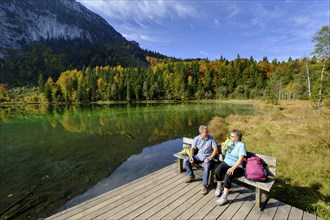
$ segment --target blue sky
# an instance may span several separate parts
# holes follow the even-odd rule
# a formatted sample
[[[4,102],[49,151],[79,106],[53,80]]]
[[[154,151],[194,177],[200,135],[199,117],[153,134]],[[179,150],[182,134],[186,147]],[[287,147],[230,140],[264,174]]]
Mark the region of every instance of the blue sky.
[[[134,0],[77,0],[89,9],[103,17],[111,25],[127,39],[137,41],[141,47],[167,55],[179,58],[207,58],[211,60],[218,59],[221,55],[230,60],[236,58],[238,53],[242,57],[248,57],[253,56],[256,60],[260,60],[266,55],[270,61],[275,58],[281,61],[286,60],[290,57],[297,58],[310,55],[314,47],[311,41],[312,36],[324,25],[329,24],[329,0],[312,1],[308,0],[279,0],[271,1],[267,0],[251,1],[244,0],[238,1],[230,1],[178,0],[150,0],[146,1]]]

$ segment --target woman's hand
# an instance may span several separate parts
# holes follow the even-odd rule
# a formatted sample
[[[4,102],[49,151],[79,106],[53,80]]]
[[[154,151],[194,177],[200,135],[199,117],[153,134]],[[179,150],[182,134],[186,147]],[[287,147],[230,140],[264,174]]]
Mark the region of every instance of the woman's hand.
[[[233,175],[235,169],[232,167],[228,169],[227,172],[228,175]]]
[[[224,141],[222,144],[221,142],[221,154],[224,155],[225,155],[226,147],[227,147]]]

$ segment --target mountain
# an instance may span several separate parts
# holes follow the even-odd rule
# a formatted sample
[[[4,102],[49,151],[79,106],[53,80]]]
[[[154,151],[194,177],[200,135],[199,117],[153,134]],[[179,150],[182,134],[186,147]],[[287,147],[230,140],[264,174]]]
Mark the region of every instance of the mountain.
[[[64,38],[65,39],[86,39],[93,43],[120,43],[124,44],[128,41],[102,18],[98,15],[90,11],[81,4],[73,0],[2,0],[0,7],[0,40],[0,48],[20,48],[23,42],[29,43],[33,41]]]
[[[45,77],[52,77],[56,78],[61,72],[68,68],[76,68],[80,69],[85,66],[110,65],[135,66],[148,65],[145,56],[166,57],[160,54],[141,49],[138,43],[133,41],[128,41],[100,16],[92,12],[79,3],[73,0],[0,0],[0,7],[0,83],[5,83],[13,85],[32,85],[36,83],[38,75],[42,74]]]

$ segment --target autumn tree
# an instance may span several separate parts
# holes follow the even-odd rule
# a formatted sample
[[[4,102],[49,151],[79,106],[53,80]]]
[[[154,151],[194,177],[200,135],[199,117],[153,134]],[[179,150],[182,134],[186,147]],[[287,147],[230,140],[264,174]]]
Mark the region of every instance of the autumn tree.
[[[223,58],[215,61],[201,60],[174,61],[170,59],[150,59],[150,66],[146,66],[137,68],[117,66],[97,66],[94,68],[87,67],[80,71],[75,70],[70,70],[63,72],[55,83],[48,79],[44,86],[44,94],[48,101],[63,102],[61,101],[74,102],[84,102],[114,100],[122,101],[159,100],[165,99],[172,100],[203,99],[226,98],[265,98],[273,100],[287,99],[308,98],[308,90],[306,82],[306,60],[302,59],[291,60],[290,62],[275,62],[269,63],[266,58],[258,62],[252,58],[246,59],[239,56],[234,60],[230,61]],[[308,67],[310,75],[311,91],[312,95],[318,93],[312,88],[317,88],[319,84],[316,73],[321,69],[323,62],[315,57],[312,57],[308,62]],[[324,87],[325,95],[328,90]],[[328,66],[324,72],[327,72]]]

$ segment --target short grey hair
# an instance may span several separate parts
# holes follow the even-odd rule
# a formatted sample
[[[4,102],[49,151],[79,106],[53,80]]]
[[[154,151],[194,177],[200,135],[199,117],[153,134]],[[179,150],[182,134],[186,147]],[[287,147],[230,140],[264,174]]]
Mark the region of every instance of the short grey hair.
[[[242,137],[243,135],[241,131],[237,129],[234,129],[229,132],[235,134],[238,138],[239,141],[243,140],[242,139]]]
[[[208,129],[208,127],[204,125],[201,125],[199,128],[199,132],[203,132]]]

